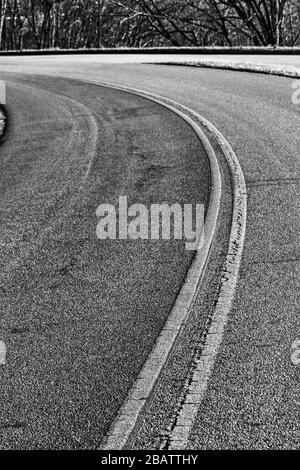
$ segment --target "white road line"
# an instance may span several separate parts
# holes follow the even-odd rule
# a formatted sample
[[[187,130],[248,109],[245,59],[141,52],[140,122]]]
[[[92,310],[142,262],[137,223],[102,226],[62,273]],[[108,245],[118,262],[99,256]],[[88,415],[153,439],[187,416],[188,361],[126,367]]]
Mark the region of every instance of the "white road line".
[[[218,300],[206,338],[201,355],[195,362],[195,368],[190,386],[186,395],[180,412],[175,425],[170,436],[169,450],[173,450],[187,449],[189,437],[196,419],[199,408],[203,400],[210,378],[212,374],[215,362],[223,337],[229,314],[231,309],[237,283],[239,270],[242,256],[246,230],[247,208],[247,194],[244,176],[238,160],[233,150],[227,141],[219,131],[206,119],[202,118],[202,124],[208,129],[218,142],[222,149],[225,155],[231,171],[234,193],[234,202],[231,232],[228,252],[222,275],[220,292]]]
[[[6,85],[5,81],[1,80],[0,81],[0,103],[3,105],[7,104],[6,103]]]
[[[166,107],[186,121],[194,130],[201,142],[209,158],[211,169],[211,190],[210,201],[204,229],[204,246],[197,252],[184,284],[173,309],[133,387],[130,391],[101,448],[108,450],[118,450],[125,447],[136,425],[141,414],[153,391],[181,329],[187,320],[190,308],[196,294],[198,285],[204,272],[216,228],[220,205],[222,183],[219,165],[214,151],[205,135],[195,120],[190,117],[192,111],[187,109],[179,109],[172,104],[165,101],[160,97],[139,91],[113,85],[110,85],[88,81],[91,83],[128,92],[148,99]]]
[[[236,155],[228,142],[213,124],[196,112],[169,99],[143,91],[112,84],[83,80],[88,83],[107,87],[141,96],[164,106],[179,115],[192,126],[203,144],[208,155],[211,167],[212,188],[209,208],[205,225],[205,244],[202,251],[198,251],[175,305],[155,345],[111,428],[101,448],[107,450],[119,450],[125,447],[137,424],[140,416],[153,391],[176,340],[183,326],[188,319],[189,310],[204,272],[215,230],[219,212],[221,193],[221,177],[217,158],[208,140],[202,131],[200,125],[205,127],[218,142],[225,156],[230,169],[232,181],[234,202],[231,231],[228,251],[222,277],[220,294],[201,356],[197,361],[193,378],[179,415],[170,437],[169,449],[179,450],[188,448],[188,439],[195,421],[212,373],[216,357],[221,344],[235,292],[243,250],[246,230],[247,208],[247,194],[244,176]]]
[[[4,341],[0,340],[0,365],[5,365],[6,363],[6,354],[7,350],[6,349],[6,345]]]
[[[203,400],[214,365],[223,337],[225,328],[234,297],[243,250],[246,230],[247,210],[247,194],[244,176],[237,157],[228,142],[213,124],[197,113],[168,99],[155,96],[155,98],[178,108],[194,118],[195,123],[199,123],[207,129],[217,141],[222,149],[230,169],[234,194],[234,202],[231,231],[228,252],[223,272],[219,297],[201,356],[197,361],[195,371],[178,418],[170,436],[169,450],[188,449],[188,439],[195,421],[200,406]],[[113,434],[107,439],[106,449],[112,449],[116,442]],[[203,267],[197,271],[199,281],[203,273]],[[137,91],[147,97],[148,93]],[[188,310],[190,302],[185,306]],[[113,426],[111,433],[116,430]],[[211,152],[209,156],[211,161]]]

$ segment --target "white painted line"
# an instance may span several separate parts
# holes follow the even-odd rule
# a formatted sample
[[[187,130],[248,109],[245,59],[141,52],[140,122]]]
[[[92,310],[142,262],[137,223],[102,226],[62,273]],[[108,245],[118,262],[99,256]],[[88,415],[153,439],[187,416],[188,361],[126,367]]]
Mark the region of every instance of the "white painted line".
[[[2,80],[0,80],[0,104],[5,105],[6,103],[6,85],[4,81]]]
[[[194,424],[200,406],[203,400],[213,369],[216,357],[221,344],[235,292],[243,250],[246,231],[247,209],[247,194],[244,176],[236,155],[228,142],[215,126],[206,119],[194,111],[169,99],[142,91],[116,85],[91,81],[86,82],[132,93],[149,99],[165,106],[186,120],[193,128],[204,145],[210,160],[212,179],[211,198],[205,226],[205,244],[202,251],[197,253],[175,305],[153,349],[111,428],[104,443],[101,448],[108,450],[118,450],[124,448],[134,430],[140,416],[153,391],[177,337],[188,318],[189,309],[196,293],[198,285],[203,275],[215,229],[219,211],[221,192],[221,178],[218,162],[211,145],[199,126],[204,126],[218,142],[225,156],[230,169],[234,196],[234,202],[231,231],[228,251],[222,277],[220,294],[201,356],[196,362],[196,368],[193,378],[176,423],[171,433],[169,449],[179,450],[188,448],[188,439]]]
[[[101,448],[107,450],[119,450],[125,447],[135,427],[142,412],[152,393],[164,367],[176,340],[183,326],[187,320],[191,305],[195,297],[199,283],[204,272],[214,236],[219,212],[222,186],[221,177],[219,166],[215,153],[208,140],[195,119],[196,113],[175,103],[171,103],[163,98],[143,92],[122,87],[94,82],[88,82],[127,92],[141,96],[162,105],[178,115],[192,127],[200,140],[209,158],[211,169],[211,190],[210,201],[204,229],[204,246],[201,239],[202,249],[197,251],[192,265],[173,309],[138,377],[110,430]]]
[[[6,345],[4,341],[0,340],[0,365],[5,365],[6,363],[6,354],[7,350],[6,349]]]
[[[235,292],[245,239],[247,214],[247,194],[244,176],[236,155],[228,142],[213,124],[197,113],[168,99],[156,96],[155,98],[178,108],[192,117],[195,122],[200,124],[206,128],[218,142],[225,156],[231,172],[234,195],[234,202],[231,231],[228,252],[222,276],[220,294],[201,356],[197,361],[194,374],[178,418],[170,436],[169,450],[187,449],[189,436],[192,430],[200,406],[203,400],[219,349],[221,344]],[[108,438],[106,449],[113,449],[114,441],[113,436]],[[203,267],[197,270],[198,280],[200,280],[203,271]],[[186,308],[189,309],[190,303],[186,302]],[[140,92],[144,96],[148,96],[148,93]]]
[[[221,287],[219,297],[205,341],[201,356],[195,362],[195,368],[192,379],[187,392],[180,412],[174,427],[170,436],[169,450],[179,450],[188,448],[188,440],[197,416],[199,408],[205,395],[210,378],[212,374],[215,362],[223,337],[229,314],[231,309],[237,283],[240,264],[242,256],[246,230],[247,208],[247,194],[244,176],[238,160],[233,150],[227,141],[219,131],[206,119],[202,118],[202,124],[208,129],[218,142],[222,149],[225,155],[231,171],[234,193],[234,203],[231,232],[228,252],[221,281]]]

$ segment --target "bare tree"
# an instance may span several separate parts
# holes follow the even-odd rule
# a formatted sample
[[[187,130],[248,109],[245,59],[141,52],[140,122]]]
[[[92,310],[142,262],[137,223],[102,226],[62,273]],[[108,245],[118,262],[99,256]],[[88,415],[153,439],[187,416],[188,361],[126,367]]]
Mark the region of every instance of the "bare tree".
[[[42,48],[69,48],[114,47],[127,46],[131,47],[168,46],[207,46],[211,45],[224,46],[244,45],[265,46],[291,46],[298,45],[300,41],[300,0],[125,0],[0,0],[0,45],[1,49]]]
[[[0,47],[2,47],[3,28],[4,26],[5,17],[7,5],[7,0],[0,0]]]

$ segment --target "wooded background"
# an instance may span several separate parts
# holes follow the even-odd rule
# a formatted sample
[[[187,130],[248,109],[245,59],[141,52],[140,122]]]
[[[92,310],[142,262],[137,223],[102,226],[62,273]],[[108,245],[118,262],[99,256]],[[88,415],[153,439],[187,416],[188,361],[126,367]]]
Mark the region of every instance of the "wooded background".
[[[191,46],[300,46],[300,0],[137,0],[0,0],[0,49],[7,50],[40,49],[54,48],[73,49],[79,48]]]

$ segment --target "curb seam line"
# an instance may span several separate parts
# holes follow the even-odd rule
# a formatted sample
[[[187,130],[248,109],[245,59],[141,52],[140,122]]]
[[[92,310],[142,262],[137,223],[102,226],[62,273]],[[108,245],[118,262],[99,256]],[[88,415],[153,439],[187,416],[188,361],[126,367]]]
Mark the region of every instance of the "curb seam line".
[[[177,298],[174,306],[144,365],[120,410],[100,448],[104,450],[120,450],[125,448],[138,422],[140,416],[152,394],[178,336],[188,317],[190,307],[195,297],[199,283],[204,273],[214,236],[219,213],[222,187],[221,173],[216,155],[209,141],[194,118],[194,112],[174,102],[142,91],[110,84],[87,81],[90,83],[134,94],[148,99],[165,107],[185,120],[194,130],[202,144],[208,157],[211,171],[211,192],[209,205],[204,228],[204,245],[201,250],[196,252],[193,262],[188,272],[186,280]]]
[[[222,149],[230,168],[234,191],[234,202],[231,233],[226,261],[223,268],[219,298],[212,317],[208,332],[204,340],[204,346],[199,357],[194,360],[194,370],[190,384],[175,424],[169,437],[168,450],[181,450],[189,448],[189,438],[207,389],[209,381],[212,375],[215,361],[221,345],[233,301],[238,280],[239,269],[241,261],[246,231],[247,209],[247,194],[244,176],[236,155],[230,145],[216,127],[204,118],[202,118],[202,124],[214,137]]]
[[[192,126],[200,139],[208,155],[211,167],[212,188],[209,207],[204,229],[205,233],[205,244],[202,251],[197,253],[174,307],[168,319],[134,385],[128,395],[100,448],[104,450],[120,450],[125,448],[151,395],[178,336],[188,318],[189,309],[197,292],[197,288],[204,273],[215,231],[220,205],[222,183],[218,161],[209,141],[199,126],[203,126],[216,140],[225,156],[231,175],[233,190],[233,211],[230,237],[227,256],[224,264],[218,301],[204,342],[204,346],[200,357],[195,358],[195,368],[191,384],[174,427],[169,437],[168,450],[175,450],[188,449],[188,440],[207,389],[217,355],[221,345],[235,293],[246,233],[247,209],[247,193],[245,179],[237,157],[229,143],[215,126],[209,121],[196,112],[172,100],[140,90],[134,89],[113,84],[83,80],[87,83],[114,89],[144,97],[168,108],[180,116]],[[150,373],[151,379],[147,381]]]

